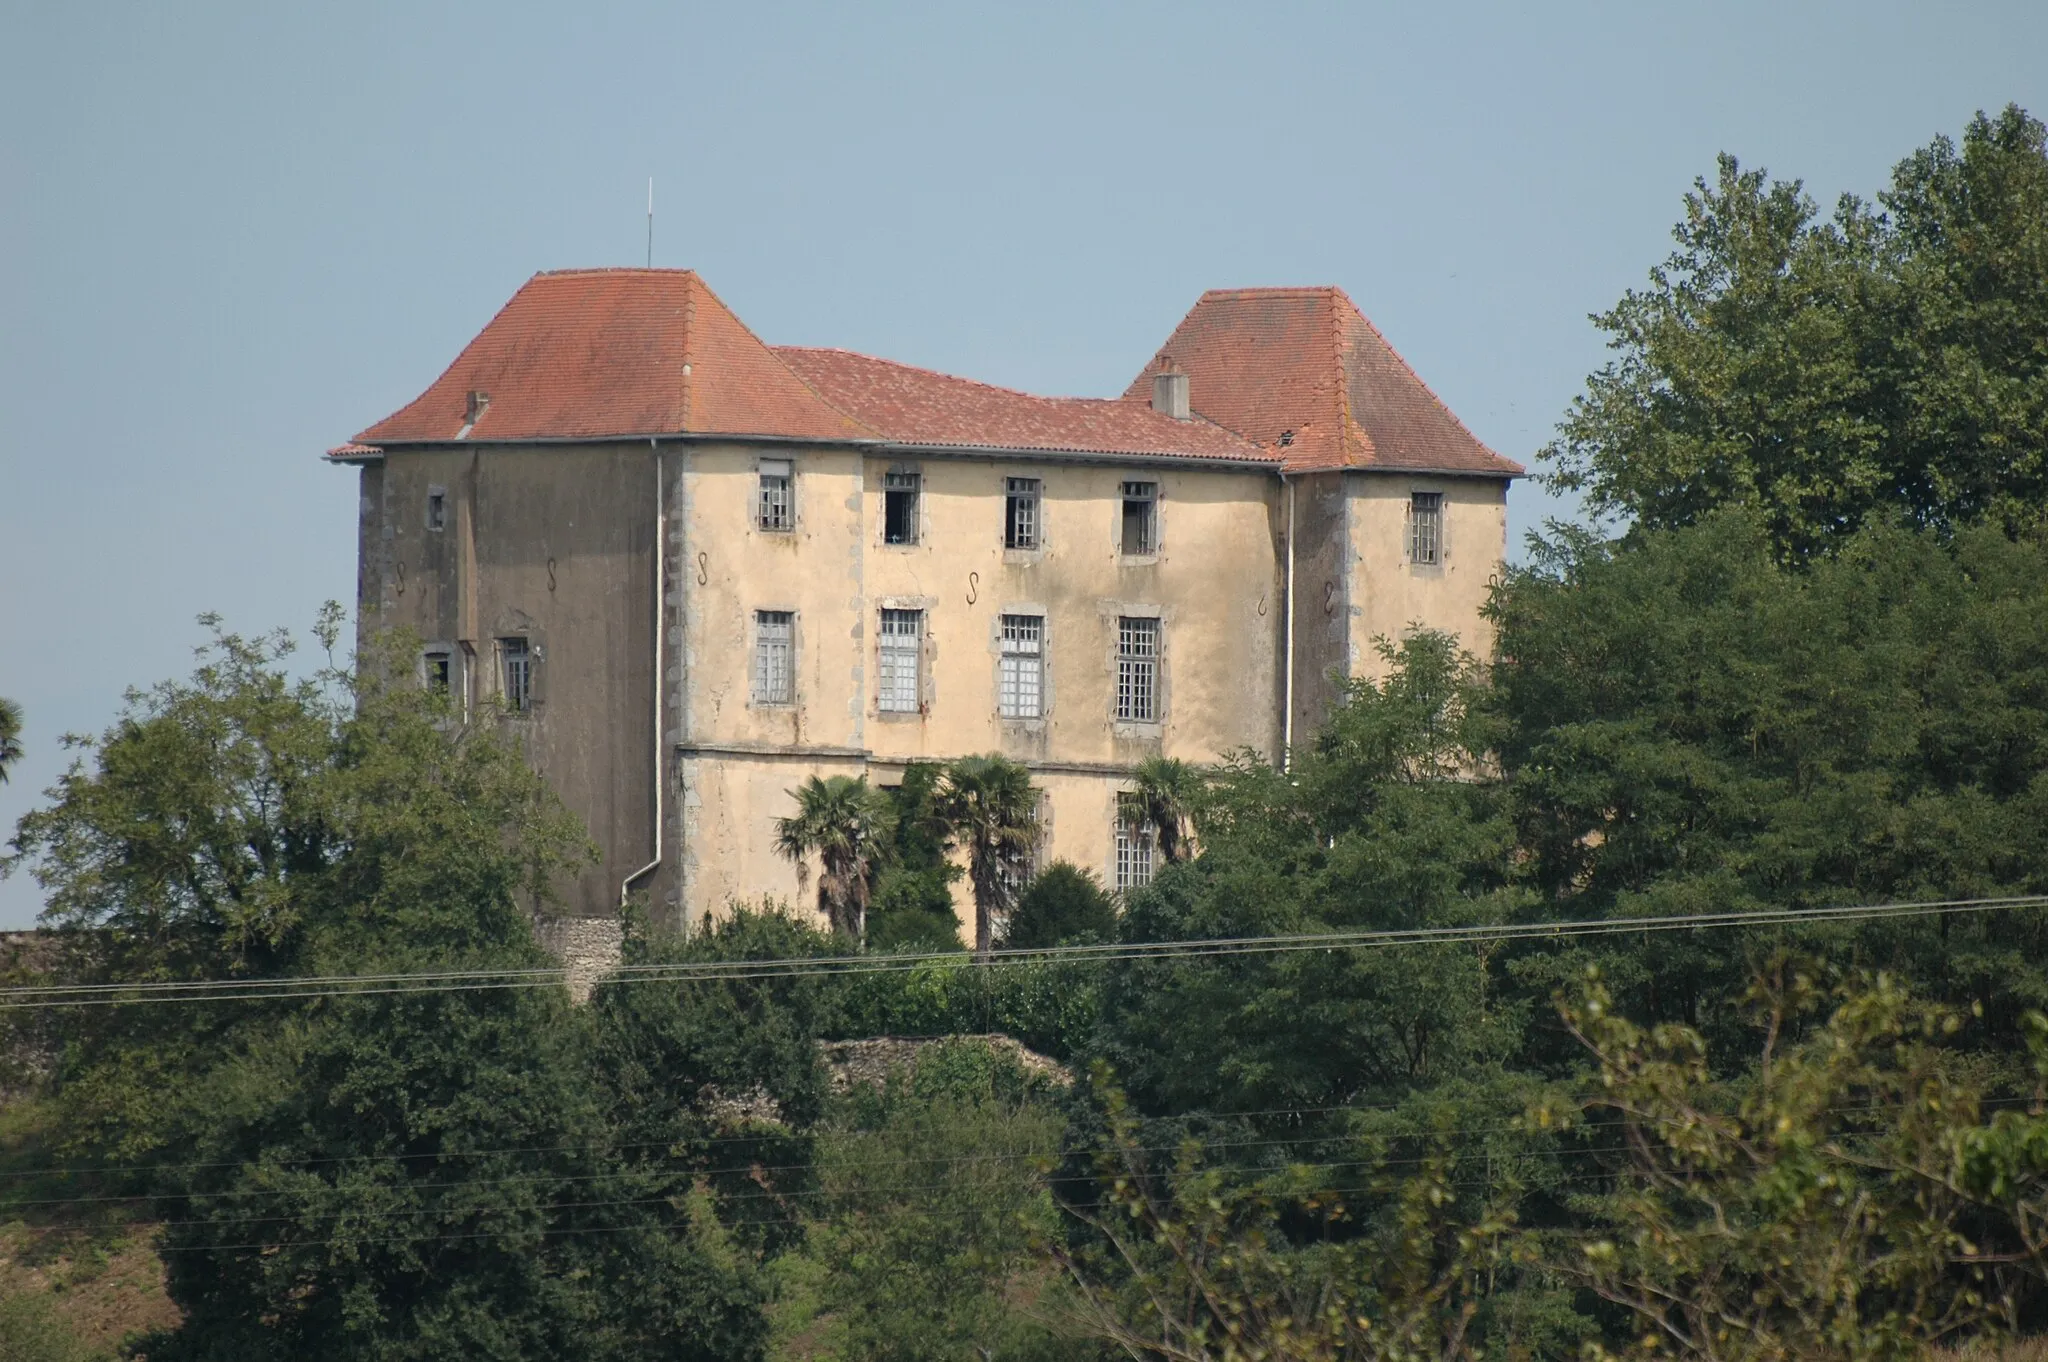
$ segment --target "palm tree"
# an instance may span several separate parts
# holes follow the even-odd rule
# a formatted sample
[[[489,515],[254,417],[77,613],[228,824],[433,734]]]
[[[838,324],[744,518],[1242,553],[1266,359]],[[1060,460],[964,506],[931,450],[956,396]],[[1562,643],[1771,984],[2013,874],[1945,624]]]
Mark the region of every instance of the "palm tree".
[[[0,784],[8,781],[8,768],[21,759],[23,751],[19,736],[23,722],[23,712],[18,703],[0,696]]]
[[[1168,864],[1190,860],[1193,852],[1191,830],[1194,816],[1208,787],[1208,775],[1201,767],[1183,760],[1154,756],[1141,761],[1133,771],[1133,789],[1121,797],[1125,815],[1132,823],[1151,823],[1157,830],[1159,851]]]
[[[947,765],[934,805],[948,827],[954,845],[966,851],[968,876],[976,906],[975,949],[978,956],[985,958],[991,948],[996,920],[1008,911],[1015,884],[1028,861],[1039,836],[1038,793],[1025,766],[996,754],[960,758]]]
[[[892,810],[887,796],[862,778],[837,775],[821,779],[815,775],[789,793],[799,806],[796,815],[777,819],[776,851],[797,865],[800,882],[808,877],[809,855],[819,856],[818,905],[834,932],[858,942],[863,938],[872,873],[888,851],[892,830]]]

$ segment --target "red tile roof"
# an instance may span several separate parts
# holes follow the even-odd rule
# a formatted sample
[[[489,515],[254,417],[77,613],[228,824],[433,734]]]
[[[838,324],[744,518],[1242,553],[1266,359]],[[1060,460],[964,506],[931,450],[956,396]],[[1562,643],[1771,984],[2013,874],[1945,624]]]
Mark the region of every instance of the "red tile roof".
[[[767,435],[817,439],[871,438],[871,434],[809,390],[691,271],[620,269],[541,273],[528,281],[422,396],[355,437],[363,445],[466,439],[493,441],[695,433]],[[467,421],[471,391],[488,393],[489,404],[471,428]]]
[[[1177,420],[1154,410],[1146,401],[1038,396],[843,350],[782,346],[774,351],[821,396],[895,444],[1133,455],[1161,455],[1274,462],[1273,454],[1204,419]]]
[[[1343,468],[1414,468],[1515,476],[1523,469],[1486,448],[1446,409],[1341,291],[1333,288],[1212,291],[1202,298],[1120,400],[1040,397],[841,350],[766,346],[689,270],[605,269],[541,273],[530,279],[421,397],[328,454],[337,460],[376,459],[384,445],[472,440],[492,442],[692,434],[769,436],[835,442],[880,440],[907,445],[1259,461],[1302,471]],[[1170,365],[1189,373],[1193,420],[1175,420],[1150,407],[1152,374]],[[471,394],[489,395],[473,423]]]
[[[1217,289],[1204,294],[1125,394],[1127,401],[1150,395],[1152,375],[1171,365],[1189,373],[1191,409],[1259,444],[1282,447],[1290,472],[1346,468],[1431,469],[1512,477],[1525,470],[1482,444],[1435,396],[1340,288]]]

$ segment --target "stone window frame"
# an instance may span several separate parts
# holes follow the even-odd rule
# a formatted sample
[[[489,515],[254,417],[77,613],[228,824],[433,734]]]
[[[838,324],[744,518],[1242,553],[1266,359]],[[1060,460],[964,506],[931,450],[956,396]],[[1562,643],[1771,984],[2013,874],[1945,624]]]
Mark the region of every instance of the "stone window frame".
[[[535,716],[543,702],[544,696],[542,682],[545,660],[544,650],[538,638],[527,632],[500,634],[493,642],[497,694],[505,715],[512,718],[529,719]],[[514,688],[514,657],[524,658],[523,681],[519,688],[523,693],[523,703],[515,703]]]
[[[762,456],[757,458],[755,468],[756,482],[751,521],[753,530],[765,534],[791,534],[796,531],[799,518],[796,461],[793,457],[776,457]],[[784,480],[780,500],[781,523],[771,523],[770,514],[772,506],[769,479],[777,476]]]
[[[1403,533],[1402,556],[1404,566],[1417,575],[1441,575],[1448,557],[1449,492],[1441,486],[1410,484],[1403,510]],[[1424,522],[1418,515],[1423,498],[1433,498],[1433,533],[1432,556],[1426,559],[1418,558],[1419,539]]]
[[[995,672],[994,678],[995,712],[999,723],[1032,731],[1042,727],[1050,716],[1052,695],[1050,655],[1051,642],[1048,613],[1041,604],[1034,602],[1011,602],[1001,604],[991,624]],[[1004,700],[1009,659],[1021,655],[1034,655],[1037,660],[1037,713],[1028,715],[1006,713]],[[1009,649],[1010,620],[1036,619],[1037,634],[1035,654],[1026,654]]]
[[[1130,478],[1119,475],[1119,492],[1115,502],[1118,512],[1114,524],[1116,551],[1121,562],[1126,565],[1152,563],[1158,560],[1163,546],[1165,486],[1162,480],[1155,474]],[[1129,509],[1133,501],[1142,501],[1150,506],[1145,519],[1150,531],[1150,543],[1145,547],[1135,551],[1128,548],[1126,530],[1130,521]],[[1138,493],[1133,489],[1151,488],[1149,495]]]
[[[870,699],[870,711],[878,721],[887,723],[922,722],[930,713],[935,702],[936,655],[933,622],[937,598],[924,596],[885,596],[875,602],[873,659],[875,680]],[[886,612],[914,612],[920,616],[917,645],[912,652],[916,661],[917,706],[913,709],[884,709],[883,704],[883,654],[885,650],[883,626]]]
[[[751,643],[748,655],[748,708],[787,710],[796,708],[799,702],[798,685],[800,654],[800,612],[793,606],[782,607],[770,606],[752,610]],[[763,630],[769,616],[782,616],[789,633],[781,642],[786,649],[786,694],[780,698],[764,694],[762,665],[767,656],[767,648],[772,642]]]
[[[880,513],[878,520],[878,543],[885,549],[908,551],[924,547],[927,537],[927,509],[928,487],[922,466],[918,463],[897,461],[889,464],[882,474]],[[912,497],[908,519],[908,538],[890,539],[890,496],[907,490]],[[901,479],[914,480],[908,488],[891,486],[892,482]]]
[[[427,531],[433,533],[445,532],[448,522],[448,494],[446,486],[431,483],[428,487],[424,515],[424,524]]]
[[[1036,472],[1014,473],[1004,472],[1003,477],[1003,508],[1002,545],[1006,561],[1034,561],[1044,552],[1046,544],[1046,508],[1045,479]],[[1015,542],[1018,519],[1018,501],[1020,497],[1028,497],[1030,505],[1029,517],[1032,529],[1029,543]],[[1027,491],[1021,484],[1030,484]]]

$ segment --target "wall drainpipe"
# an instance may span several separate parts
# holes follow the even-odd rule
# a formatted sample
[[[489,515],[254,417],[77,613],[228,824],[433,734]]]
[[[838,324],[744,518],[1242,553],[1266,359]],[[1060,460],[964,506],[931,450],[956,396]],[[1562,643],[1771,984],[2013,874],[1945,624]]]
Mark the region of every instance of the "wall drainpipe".
[[[1284,671],[1282,772],[1291,771],[1295,661],[1295,639],[1296,483],[1283,472],[1280,477],[1287,488],[1287,549],[1285,599],[1285,652]]]
[[[652,793],[653,826],[652,860],[622,880],[619,904],[623,912],[635,884],[660,867],[663,861],[664,789],[662,750],[662,724],[664,680],[664,603],[662,597],[665,544],[665,484],[658,443],[650,437],[656,495],[653,542],[651,547],[653,620],[652,729],[653,786]]]

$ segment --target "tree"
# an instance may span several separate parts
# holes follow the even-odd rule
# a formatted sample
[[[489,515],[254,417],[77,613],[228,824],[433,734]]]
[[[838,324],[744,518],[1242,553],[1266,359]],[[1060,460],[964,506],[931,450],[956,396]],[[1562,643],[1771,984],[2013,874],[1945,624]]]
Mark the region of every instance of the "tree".
[[[1159,850],[1168,864],[1178,864],[1191,858],[1192,850],[1190,832],[1207,786],[1206,774],[1200,767],[1180,759],[1154,755],[1144,759],[1132,770],[1133,789],[1120,797],[1127,817],[1138,823],[1150,822],[1157,830]]]
[[[254,639],[225,632],[207,616],[212,635],[191,678],[132,693],[117,723],[91,741],[53,789],[53,802],[21,818],[5,869],[29,868],[48,895],[43,919],[68,949],[65,969],[77,982],[166,981],[340,972],[337,962],[374,956],[391,941],[456,956],[525,937],[530,911],[548,902],[555,876],[593,854],[583,830],[492,724],[451,725],[446,700],[411,686],[388,686],[376,655],[357,674],[330,664],[295,682],[285,668],[295,643],[282,632]],[[102,1152],[141,1155],[186,1117],[195,1082],[264,1015],[261,1003],[231,1007],[87,1009],[71,1017],[60,1097],[71,1139]],[[330,652],[340,630],[338,608],[327,609],[317,631]]]
[[[1714,182],[1698,181],[1674,234],[1680,249],[1596,322],[1619,357],[1593,375],[1544,454],[1554,486],[1584,491],[1593,510],[1623,514],[1647,529],[1692,525],[1718,506],[1741,505],[1756,511],[1780,556],[1802,561],[1867,522],[1895,515],[1944,531],[1987,515],[2010,528],[2038,522],[2048,498],[2048,131],[2011,105],[1994,119],[1980,113],[1966,129],[1960,151],[1944,136],[1898,164],[1877,208],[1846,195],[1825,223],[1797,182],[1775,182],[1723,155]]]
[[[1750,999],[1760,1038],[1754,1062],[1732,1079],[1715,1077],[1700,1033],[1671,1023],[1645,1029],[1619,1016],[1596,971],[1561,1009],[1567,1028],[1599,1066],[1587,1098],[1532,1111],[1542,1127],[1596,1124],[1606,1177],[1587,1176],[1601,1190],[1578,1198],[1585,1223],[1543,1237],[1554,1267],[1633,1316],[1628,1355],[1701,1357],[1720,1360],[1918,1358],[1932,1345],[1994,1328],[2008,1290],[1984,1269],[2001,1261],[1998,1226],[1981,1219],[1959,1173],[1959,1152],[1979,1131],[1980,1092],[1943,1047],[1960,1023],[1951,1012],[1915,1003],[1893,979],[1851,980],[1832,991],[1812,968],[1782,955],[1761,971]],[[1817,1027],[1814,1014],[1832,1001],[1833,1009]]]
[[[94,1191],[141,1200],[165,1227],[162,1249],[181,1324],[141,1345],[159,1359],[481,1356],[616,1362],[660,1356],[758,1359],[766,1333],[760,1255],[776,1248],[769,1198],[808,1178],[808,1144],[775,1117],[815,1106],[814,1025],[762,1000],[725,1024],[753,984],[704,984],[661,994],[681,1025],[652,1005],[630,1049],[618,1043],[605,1002],[575,1008],[529,928],[556,871],[578,864],[587,841],[494,723],[459,723],[440,696],[380,679],[406,672],[370,657],[358,673],[333,665],[295,682],[285,670],[289,638],[248,639],[216,630],[192,679],[140,691],[16,833],[15,851],[50,892],[45,920],[73,947],[69,968],[95,983],[258,978],[288,981],[256,998],[200,1003],[125,1003],[66,1011],[56,1101],[76,1163],[114,1166]],[[482,971],[500,986],[395,985],[389,978]],[[339,620],[330,612],[320,629],[331,648]]]
[[[805,1253],[819,1270],[818,1300],[833,1355],[883,1362],[942,1362],[965,1357],[1007,1362],[1075,1357],[1041,1322],[1058,1279],[1032,1251],[1034,1241],[1058,1233],[1058,1219],[1041,1174],[1057,1154],[1061,1122],[1050,1095],[1030,1081],[1014,1058],[963,1037],[930,1046],[881,1084],[861,1084],[842,1100],[821,1137],[818,1169],[822,1190]]]
[[[876,880],[868,916],[866,941],[871,950],[963,951],[952,887],[964,872],[948,858],[947,830],[934,805],[943,777],[942,764],[916,761],[906,766],[900,785],[883,788],[893,807],[893,837],[888,856]]]
[[[1001,943],[1008,948],[1044,948],[1076,941],[1108,942],[1116,937],[1115,903],[1095,875],[1063,860],[1051,863],[1025,886],[1010,914]]]
[[[1511,1212],[1496,1204],[1469,1220],[1461,1219],[1451,1159],[1441,1148],[1401,1162],[1367,1156],[1329,1165],[1300,1164],[1248,1179],[1207,1163],[1196,1140],[1161,1148],[1145,1132],[1100,1068],[1095,1075],[1106,1127],[1096,1162],[1100,1201],[1062,1203],[1092,1233],[1045,1245],[1075,1287],[1072,1325],[1124,1356],[1158,1362],[1335,1362],[1339,1359],[1463,1362],[1490,1355],[1474,1327],[1514,1230]]]
[[[960,758],[947,765],[935,804],[956,845],[966,853],[968,878],[976,905],[975,952],[984,958],[992,946],[997,924],[1010,908],[1013,882],[1019,878],[1038,837],[1038,792],[1026,767],[996,754]]]
[[[1368,929],[1450,927],[1497,921],[1526,902],[1514,886],[1514,831],[1498,784],[1469,777],[1481,761],[1484,717],[1470,702],[1484,675],[1448,636],[1423,632],[1386,647],[1387,675],[1355,682],[1321,738],[1301,748],[1290,773],[1245,753],[1221,766],[1205,803],[1202,855],[1128,898],[1118,928],[1124,941],[1162,942]],[[1514,1054],[1526,1005],[1497,987],[1485,948],[1426,945],[1394,951],[1311,951],[1268,955],[1139,959],[1106,963],[1097,1052],[1113,1065],[1138,1108],[1150,1114],[1338,1107],[1350,1102],[1388,1102],[1441,1082],[1481,1076]]]
[[[1522,850],[1519,872],[1557,916],[1637,916],[2048,892],[2048,541],[1979,526],[1952,537],[1880,524],[1840,538],[1831,554],[1796,571],[1780,567],[1760,517],[1731,507],[1686,530],[1638,533],[1621,545],[1568,537],[1510,578],[1493,605],[1501,658],[1480,698]],[[1807,950],[1893,969],[1931,999],[1981,1005],[1965,1036],[1997,1049],[2016,1049],[2019,1012],[2048,1005],[2048,920],[2027,912],[1807,930]],[[1513,952],[1532,991],[1571,986],[1584,964],[1598,962],[1631,1016],[1700,1026],[1716,1046],[1732,1046],[1758,934],[1663,934],[1652,947],[1615,940],[1577,952]]]
[[[836,775],[823,778],[814,775],[788,794],[798,803],[798,813],[777,820],[776,851],[798,865],[799,876],[808,876],[808,856],[817,855],[821,863],[818,884],[818,908],[834,932],[854,942],[862,941],[873,874],[886,853],[892,829],[888,798],[870,786],[865,778]]]
[[[20,740],[20,735],[24,720],[22,709],[18,703],[0,696],[0,783],[7,783],[9,768],[20,760],[24,753]]]

